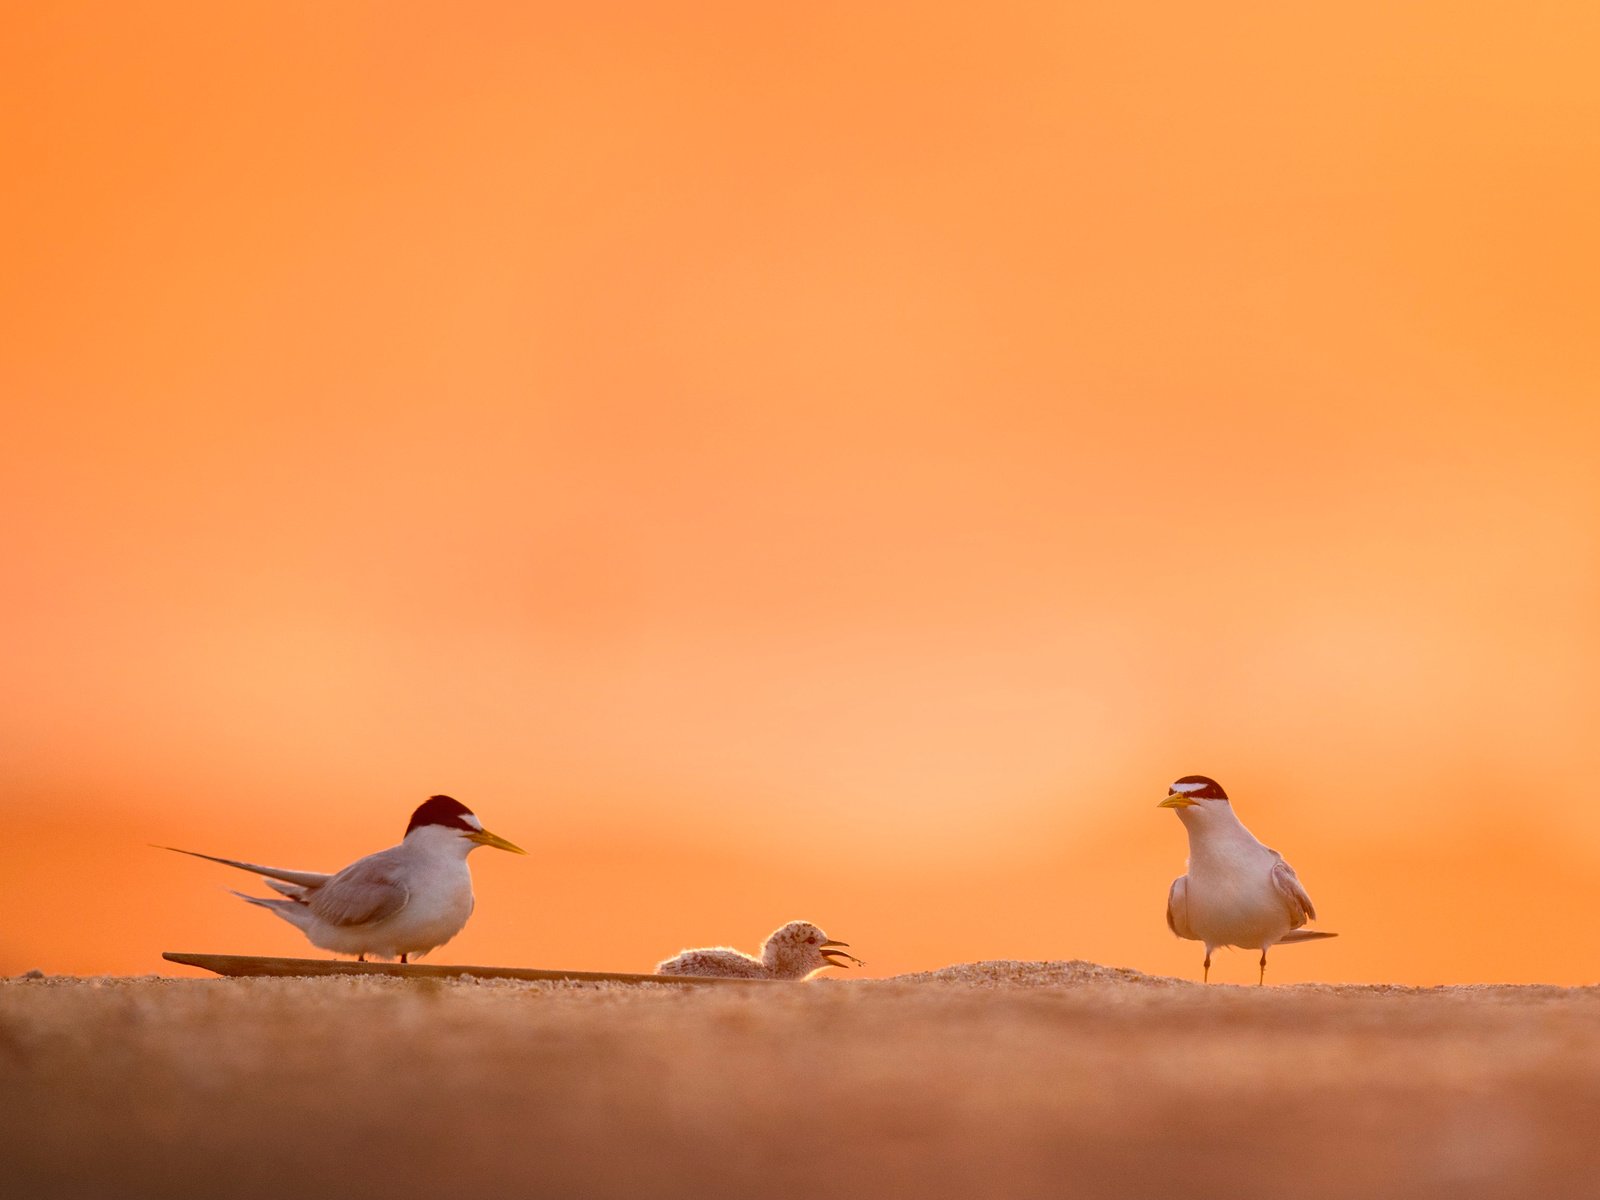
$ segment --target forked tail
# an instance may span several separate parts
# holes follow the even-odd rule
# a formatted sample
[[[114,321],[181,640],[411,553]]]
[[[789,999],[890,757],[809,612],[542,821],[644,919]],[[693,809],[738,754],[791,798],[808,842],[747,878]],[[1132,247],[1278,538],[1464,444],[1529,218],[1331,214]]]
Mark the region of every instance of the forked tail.
[[[167,846],[156,847],[218,863],[303,887],[316,887],[327,882],[330,876],[323,873],[298,871],[259,865],[200,853]]]
[[[1291,931],[1282,937],[1275,945],[1281,945],[1337,937],[1337,933],[1333,932],[1299,929]]]
[[[235,890],[231,893],[252,905],[264,908],[303,931],[306,931],[306,923],[309,919],[309,910],[304,903],[289,899],[279,900],[253,896]]]

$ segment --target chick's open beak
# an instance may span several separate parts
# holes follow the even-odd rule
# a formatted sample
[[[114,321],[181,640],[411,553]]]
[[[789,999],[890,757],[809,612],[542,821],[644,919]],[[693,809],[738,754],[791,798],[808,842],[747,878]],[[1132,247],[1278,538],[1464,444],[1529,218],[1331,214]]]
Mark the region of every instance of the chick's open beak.
[[[468,840],[480,845],[499,849],[518,854],[527,854],[527,852],[509,841],[487,830],[479,830],[465,835]]]
[[[831,939],[821,943],[820,951],[830,966],[838,966],[843,967],[847,965],[835,959],[843,959],[860,966],[866,965],[863,961],[839,948],[848,946],[848,943],[837,941]]]
[[[1159,808],[1179,809],[1184,807],[1195,806],[1197,802],[1188,796],[1180,793],[1175,793],[1168,796],[1158,804]]]

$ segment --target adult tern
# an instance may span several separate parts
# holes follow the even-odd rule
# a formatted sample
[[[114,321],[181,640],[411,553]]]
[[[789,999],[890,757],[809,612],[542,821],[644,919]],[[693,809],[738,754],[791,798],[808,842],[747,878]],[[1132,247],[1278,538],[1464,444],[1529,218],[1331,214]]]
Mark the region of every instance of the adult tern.
[[[1268,949],[1275,945],[1333,937],[1334,933],[1301,929],[1317,916],[1311,900],[1292,868],[1279,853],[1258,841],[1236,816],[1226,793],[1216,781],[1201,775],[1187,775],[1175,781],[1158,807],[1174,809],[1187,831],[1190,852],[1187,873],[1172,882],[1167,903],[1167,924],[1178,937],[1205,943],[1204,980],[1208,981],[1212,949],[1224,945],[1261,950],[1259,983],[1263,983]]]
[[[270,899],[234,892],[247,902],[267,909],[301,930],[316,947],[342,954],[395,958],[403,963],[448,942],[464,927],[475,906],[467,856],[480,845],[522,854],[527,852],[486,829],[469,808],[449,796],[435,795],[414,810],[401,844],[366,856],[333,875],[269,867],[170,847],[161,847],[261,875],[284,899]]]

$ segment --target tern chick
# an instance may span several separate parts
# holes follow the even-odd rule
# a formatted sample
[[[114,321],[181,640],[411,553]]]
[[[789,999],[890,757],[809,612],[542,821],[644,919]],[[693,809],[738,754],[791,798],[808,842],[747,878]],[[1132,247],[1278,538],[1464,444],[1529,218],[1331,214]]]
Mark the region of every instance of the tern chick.
[[[730,948],[722,947],[687,950],[657,965],[655,973],[665,975],[784,980],[802,980],[821,968],[848,965],[843,960],[863,966],[863,962],[844,950],[848,943],[830,940],[822,930],[810,922],[794,921],[781,927],[766,939],[759,959]]]
[[[414,811],[400,845],[368,855],[334,874],[279,869],[169,847],[165,848],[258,874],[286,899],[268,899],[234,892],[249,903],[263,907],[300,929],[316,947],[342,954],[396,958],[403,963],[450,941],[465,925],[475,907],[467,856],[480,845],[522,854],[527,852],[486,829],[469,808],[449,796],[435,795]]]
[[[1175,781],[1158,807],[1175,809],[1187,832],[1189,847],[1188,873],[1172,882],[1168,897],[1167,924],[1178,937],[1205,943],[1204,980],[1208,981],[1212,949],[1222,945],[1261,950],[1259,983],[1263,983],[1269,946],[1332,937],[1334,933],[1300,929],[1316,916],[1312,901],[1293,870],[1278,852],[1262,844],[1239,821],[1223,788],[1208,776],[1190,775]]]

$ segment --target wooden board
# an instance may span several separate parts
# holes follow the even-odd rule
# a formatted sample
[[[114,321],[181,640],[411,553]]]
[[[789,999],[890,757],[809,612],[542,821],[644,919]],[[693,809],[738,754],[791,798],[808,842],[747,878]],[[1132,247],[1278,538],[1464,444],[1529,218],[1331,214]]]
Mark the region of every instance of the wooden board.
[[[166,961],[197,967],[228,977],[385,976],[418,979],[445,979],[466,976],[479,979],[504,979],[534,981],[575,981],[667,984],[672,985],[772,985],[782,981],[544,969],[432,964],[408,964],[170,952],[162,954]]]

